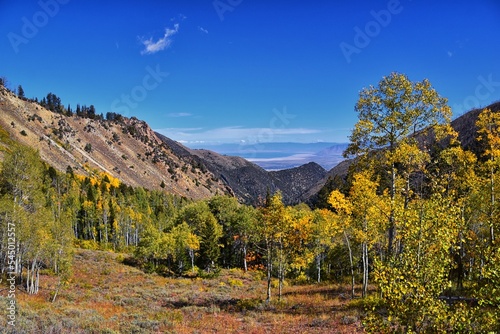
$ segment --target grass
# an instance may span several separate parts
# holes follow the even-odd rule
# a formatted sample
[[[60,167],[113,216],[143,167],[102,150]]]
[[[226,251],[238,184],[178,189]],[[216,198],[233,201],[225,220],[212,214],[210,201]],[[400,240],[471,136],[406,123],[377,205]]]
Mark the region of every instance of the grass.
[[[79,249],[75,252],[73,276],[69,287],[60,293],[54,304],[49,301],[57,281],[54,277],[46,276],[41,277],[41,289],[37,296],[29,296],[20,289],[17,293],[18,310],[16,331],[10,333],[40,332],[47,333],[265,333],[350,333],[363,332],[360,322],[361,308],[351,306],[348,296],[349,287],[341,285],[306,285],[285,287],[281,301],[274,300],[268,304],[264,302],[266,286],[259,273],[236,270],[222,270],[220,276],[212,279],[194,278],[167,278],[152,274],[146,274],[135,268],[121,263],[124,256],[100,251]],[[0,310],[0,328],[6,328],[6,315],[4,310]],[[4,290],[3,282],[0,288],[0,304],[6,306]]]

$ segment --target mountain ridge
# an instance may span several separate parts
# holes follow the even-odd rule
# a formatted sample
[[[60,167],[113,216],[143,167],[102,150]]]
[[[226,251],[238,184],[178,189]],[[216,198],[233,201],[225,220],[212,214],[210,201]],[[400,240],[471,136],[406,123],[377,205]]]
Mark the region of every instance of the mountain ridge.
[[[71,116],[49,110],[34,101],[20,98],[4,87],[0,87],[0,128],[5,131],[0,146],[0,159],[8,148],[7,141],[15,142],[38,149],[42,159],[61,172],[70,169],[76,173],[87,175],[100,171],[105,172],[130,186],[139,186],[149,189],[163,189],[168,192],[181,196],[194,199],[204,199],[220,194],[235,196],[242,202],[255,205],[264,198],[268,192],[282,191],[285,204],[297,204],[302,196],[327,173],[324,168],[315,163],[309,163],[289,170],[270,172],[241,157],[223,155],[207,150],[197,150],[188,148],[181,144],[152,130],[146,122],[133,117],[129,118],[118,115],[109,120],[98,117]]]
[[[215,175],[225,183],[235,196],[239,198],[242,202],[249,204],[257,204],[265,198],[268,192],[273,193],[278,190],[282,192],[284,202],[288,204],[298,204],[304,193],[314,185],[326,174],[326,170],[318,164],[313,162],[297,167],[289,169],[277,171],[267,171],[261,167],[241,157],[224,155],[205,149],[191,149],[167,137],[157,133],[158,136],[175,152],[184,156],[193,156],[205,165],[210,172]]]
[[[44,161],[62,172],[70,169],[85,176],[100,171],[105,172],[131,186],[139,186],[149,189],[162,189],[173,194],[193,199],[203,199],[218,195],[236,196],[242,203],[255,205],[261,203],[270,192],[282,191],[284,203],[290,205],[306,202],[312,205],[334,185],[346,177],[352,160],[342,160],[328,171],[316,162],[309,162],[293,168],[274,171],[269,171],[242,157],[225,155],[205,149],[192,149],[151,129],[147,123],[134,117],[129,118],[118,115],[109,120],[98,117],[69,116],[46,109],[35,101],[20,98],[4,87],[0,87],[0,160],[11,144],[16,142],[36,148]],[[480,150],[476,137],[475,122],[482,108],[472,110],[453,120],[452,125],[458,133],[460,141],[465,148],[475,151]],[[339,144],[316,152],[320,157],[339,153],[345,144]],[[500,101],[486,106],[496,112],[500,111]]]
[[[225,193],[225,185],[199,166],[172,153],[156,135],[146,123],[135,118],[124,118],[112,121],[74,116],[68,116],[50,111],[34,102],[20,99],[11,92],[2,87],[0,91],[0,108],[2,115],[0,119],[0,127],[5,130],[13,141],[37,149],[42,159],[58,170],[65,171],[70,167],[75,173],[86,175],[91,174],[94,170],[103,171],[119,179],[130,186],[142,186],[149,189],[163,189],[177,195],[197,199],[209,197],[217,193]]]
[[[300,142],[264,142],[260,143],[222,143],[216,144],[212,143],[208,143],[204,145],[197,143],[180,143],[192,149],[204,149],[214,151],[222,155],[239,156],[249,161],[258,165],[268,171],[274,171],[299,167],[310,162],[316,162],[327,170],[331,169],[344,159],[342,154],[349,143],[325,142],[302,143]]]

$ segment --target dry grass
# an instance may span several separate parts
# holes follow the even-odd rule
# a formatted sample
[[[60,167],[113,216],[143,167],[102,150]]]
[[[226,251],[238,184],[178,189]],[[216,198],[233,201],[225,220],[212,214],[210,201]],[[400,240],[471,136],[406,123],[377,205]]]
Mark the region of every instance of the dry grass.
[[[77,250],[74,262],[74,273],[71,284],[67,289],[61,292],[55,303],[49,302],[56,282],[54,278],[43,276],[41,292],[36,296],[30,296],[19,290],[17,294],[19,313],[15,333],[33,332],[48,333],[253,333],[350,333],[363,332],[360,322],[360,310],[349,306],[348,287],[331,285],[286,286],[281,302],[276,300],[267,305],[263,300],[265,296],[265,284],[258,273],[247,273],[237,270],[223,270],[217,279],[167,278],[146,274],[137,269],[118,262],[117,254],[87,250]],[[0,313],[0,329],[5,327],[6,318],[3,309]]]

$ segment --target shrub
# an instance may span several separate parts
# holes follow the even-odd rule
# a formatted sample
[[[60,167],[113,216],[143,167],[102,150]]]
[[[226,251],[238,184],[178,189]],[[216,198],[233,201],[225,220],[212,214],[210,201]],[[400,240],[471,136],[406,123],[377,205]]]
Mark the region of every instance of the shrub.
[[[305,285],[310,283],[310,280],[308,276],[303,272],[302,272],[295,278],[294,283],[294,284],[301,285]]]
[[[234,278],[236,279],[231,278],[228,280],[228,284],[233,287],[239,287],[244,286],[244,284],[242,280],[238,279]]]
[[[243,311],[254,310],[258,310],[262,308],[263,307],[263,303],[261,300],[253,298],[248,298],[250,299],[242,299],[237,302],[236,306],[239,310]]]
[[[92,240],[76,240],[75,242],[75,246],[83,249],[94,250],[99,250],[100,248],[99,244],[96,241]]]

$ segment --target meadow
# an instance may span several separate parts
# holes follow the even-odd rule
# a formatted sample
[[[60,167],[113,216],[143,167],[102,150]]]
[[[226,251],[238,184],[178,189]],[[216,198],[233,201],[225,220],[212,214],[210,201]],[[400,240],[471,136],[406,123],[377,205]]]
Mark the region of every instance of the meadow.
[[[266,282],[261,271],[244,272],[239,269],[222,269],[218,275],[212,278],[188,277],[171,278],[153,274],[148,274],[128,264],[126,255],[94,250],[75,249],[73,271],[70,282],[58,295],[52,303],[56,283],[55,277],[42,274],[39,295],[29,295],[19,288],[16,294],[18,311],[15,329],[7,325],[5,306],[0,321],[0,327],[8,333],[214,333],[362,333],[362,307],[349,299],[349,286],[332,284],[296,284],[288,283],[279,302],[275,296],[269,304],[264,301],[266,294]],[[1,282],[1,305],[6,305],[5,282]]]

